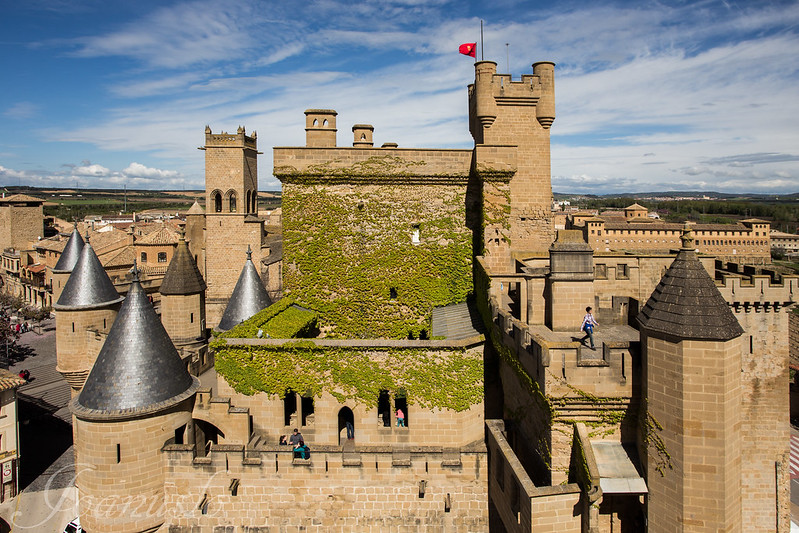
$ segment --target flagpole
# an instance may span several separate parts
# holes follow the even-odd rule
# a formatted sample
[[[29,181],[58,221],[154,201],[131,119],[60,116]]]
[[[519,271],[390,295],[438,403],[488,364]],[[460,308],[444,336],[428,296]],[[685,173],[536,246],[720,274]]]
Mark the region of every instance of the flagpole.
[[[481,48],[480,46],[481,52],[481,60],[484,60],[484,48],[483,29],[483,21],[482,18],[480,22],[481,24]]]

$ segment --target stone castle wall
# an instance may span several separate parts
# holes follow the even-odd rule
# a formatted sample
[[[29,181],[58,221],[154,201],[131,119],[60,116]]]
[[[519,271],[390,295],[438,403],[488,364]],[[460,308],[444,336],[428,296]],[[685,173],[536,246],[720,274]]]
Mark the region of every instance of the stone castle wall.
[[[18,250],[27,250],[43,236],[43,205],[17,205],[9,204],[0,206],[0,250],[11,248]]]
[[[791,312],[789,315],[789,344],[790,364],[799,367],[799,313],[795,312]]]
[[[309,446],[322,445],[335,446],[346,443],[346,430],[339,425],[339,411],[345,407],[351,409],[353,414],[356,445],[390,446],[425,446],[460,447],[482,440],[484,418],[482,401],[463,412],[437,409],[431,410],[414,404],[413,398],[407,398],[406,427],[397,427],[393,394],[391,398],[388,427],[384,426],[383,416],[376,405],[367,406],[351,400],[342,402],[328,393],[313,398],[313,415],[306,418],[304,425],[299,401],[296,414],[290,417],[289,424],[285,424],[284,400],[274,395],[260,393],[250,396],[237,393],[221,378],[218,387],[220,396],[231,398],[232,405],[242,409],[248,409],[252,416],[253,432],[260,434],[266,442],[277,444],[281,435],[289,435],[294,428],[298,428]]]
[[[102,308],[76,311],[60,310],[56,312],[56,322],[57,370],[63,374],[74,390],[79,390],[82,386],[92,367],[106,336],[116,318],[120,303],[111,306]],[[94,337],[102,337],[102,342],[95,342]]]
[[[193,342],[205,336],[205,297],[204,293],[185,295],[161,295],[161,318],[163,326],[173,343],[182,344]]]
[[[299,303],[319,311],[323,328],[329,328],[337,336],[361,338],[423,338],[431,334],[429,319],[433,307],[463,302],[471,289],[472,232],[466,225],[467,188],[463,177],[460,184],[429,182],[378,184],[384,175],[371,184],[287,183],[288,177],[283,178],[283,286]],[[369,149],[350,149],[360,155]],[[440,151],[441,157],[449,157],[449,151]],[[276,166],[280,162],[276,148]],[[433,163],[426,156],[426,165]]]
[[[309,460],[292,459],[292,451],[277,447],[269,451],[248,452],[245,459],[242,447],[218,446],[206,457],[194,459],[191,452],[178,446],[167,446],[164,453],[166,466],[165,504],[169,514],[167,518],[172,533],[212,532],[223,526],[237,532],[284,530],[292,529],[313,532],[391,530],[436,531],[488,531],[487,474],[488,465],[485,450],[461,453],[456,457],[437,452],[411,451],[399,457],[386,449],[361,449],[345,454],[338,451],[312,451]]]
[[[118,532],[147,531],[163,523],[165,514],[164,485],[167,477],[160,449],[168,442],[174,442],[175,437],[191,420],[190,399],[177,406],[160,414],[142,418],[117,421],[90,421],[78,418],[75,422],[75,447],[79,452],[76,458],[76,481],[81,522],[86,531]]]
[[[742,498],[744,531],[788,531],[790,527],[790,481],[789,446],[790,436],[789,413],[786,407],[789,403],[788,344],[785,334],[788,324],[790,312],[784,309],[778,312],[746,312],[742,309],[734,314],[745,330],[742,340],[742,422],[741,426],[742,452]]]
[[[743,418],[740,361],[740,338],[725,342],[684,340],[676,343],[642,335],[642,343],[646,342],[645,381],[647,400],[647,416],[662,426],[662,430],[648,425],[643,431],[654,433],[662,440],[664,452],[660,453],[650,437],[646,464],[648,489],[649,532],[674,531],[676,526],[694,531],[745,531],[741,524],[742,486],[742,465],[748,458],[743,454],[742,424]],[[657,459],[669,459],[666,467]]]
[[[257,222],[244,222],[244,215],[228,214],[206,214],[205,278],[208,286],[206,294],[206,318],[208,327],[215,327],[220,321],[246,260],[248,245],[253,253],[252,262],[258,266],[260,260],[262,232],[262,225]]]

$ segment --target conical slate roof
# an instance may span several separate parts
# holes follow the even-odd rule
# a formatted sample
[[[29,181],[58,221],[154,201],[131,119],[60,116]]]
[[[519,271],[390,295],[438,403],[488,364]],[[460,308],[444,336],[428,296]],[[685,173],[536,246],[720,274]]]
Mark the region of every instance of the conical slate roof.
[[[170,262],[161,284],[160,293],[166,295],[183,295],[200,293],[206,289],[206,284],[188,247],[185,237],[181,235],[178,245],[171,261]]]
[[[249,318],[272,303],[259,276],[251,259],[252,253],[248,246],[247,259],[219,325],[218,329],[225,331],[229,330],[241,322]]]
[[[138,279],[134,279],[125,300],[79,396],[72,406],[76,415],[88,417],[115,417],[135,416],[164,409],[177,403],[193,394],[199,386],[199,381],[189,374],[172,342],[163,327]]]
[[[53,270],[55,272],[72,272],[78,261],[85,244],[84,240],[80,235],[76,226],[73,231]]]
[[[86,241],[79,258],[71,273],[57,302],[53,307],[57,310],[76,310],[107,306],[122,301],[123,297],[119,295],[96,255],[90,243]]]
[[[637,319],[642,329],[655,336],[664,336],[678,340],[712,340],[725,341],[740,336],[744,331],[710,276],[697,258],[695,251],[690,245],[693,240],[688,230],[683,236],[683,247],[639,314]]]

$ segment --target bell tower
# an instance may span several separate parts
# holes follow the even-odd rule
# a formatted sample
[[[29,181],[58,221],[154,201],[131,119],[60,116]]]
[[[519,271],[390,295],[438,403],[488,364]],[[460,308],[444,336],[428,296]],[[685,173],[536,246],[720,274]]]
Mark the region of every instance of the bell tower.
[[[253,251],[253,262],[260,266],[263,231],[263,222],[257,218],[258,183],[257,176],[257,133],[247,134],[242,126],[233,135],[225,132],[214,134],[207,125],[205,131],[205,145],[199,149],[205,151],[206,200],[205,215],[206,226],[205,275],[208,284],[207,299],[207,314],[208,326],[213,327],[217,325],[232,293],[239,273],[240,264],[231,258],[239,257],[250,247]]]

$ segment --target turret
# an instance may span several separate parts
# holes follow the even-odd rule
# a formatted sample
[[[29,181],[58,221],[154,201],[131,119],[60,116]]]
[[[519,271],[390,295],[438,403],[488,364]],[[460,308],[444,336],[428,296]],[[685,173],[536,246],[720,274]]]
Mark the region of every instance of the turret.
[[[80,390],[93,364],[100,347],[97,338],[98,334],[103,335],[109,331],[116,317],[122,297],[117,292],[90,244],[87,237],[86,242],[54,308],[56,312],[56,335],[57,369],[62,374],[73,390],[73,394]]]
[[[354,140],[353,141],[353,147],[360,148],[366,148],[373,147],[373,136],[374,128],[372,125],[364,124],[357,124],[352,127]]]
[[[306,119],[306,147],[336,147],[336,120],[337,112],[329,109],[308,109],[305,111]]]
[[[166,444],[177,443],[193,444],[192,408],[199,381],[188,373],[135,275],[128,295],[80,394],[71,404],[75,422],[75,446],[79,464],[92,466],[77,469],[76,483],[81,523],[86,531],[111,531],[125,533],[153,531],[165,521],[164,492],[164,470],[159,450]]]
[[[252,252],[248,248],[246,261],[218,327],[219,330],[228,331],[241,322],[249,318],[272,303],[251,259]]]
[[[200,350],[204,356],[206,347],[205,330],[206,325],[205,304],[205,294],[206,284],[193,258],[183,233],[181,233],[177,247],[160,286],[161,300],[161,318],[163,326],[191,372],[192,366],[191,362],[192,356],[196,354],[199,362]]]
[[[555,118],[554,68],[555,64],[551,62],[535,62],[533,66],[534,75],[538,77],[541,88],[541,94],[536,109],[536,113],[537,119],[543,128],[549,129]]]
[[[77,228],[76,223],[73,231],[60,257],[52,271],[52,283],[53,301],[57,302],[71,273],[79,259],[85,243]]]
[[[482,196],[484,200],[483,211],[486,215],[483,245],[487,264],[494,268],[513,270],[513,252],[524,255],[544,254],[553,240],[554,232],[551,210],[550,128],[555,118],[554,79],[554,64],[550,62],[538,62],[533,65],[533,74],[522,74],[520,80],[514,80],[510,74],[497,74],[494,61],[480,61],[475,64],[475,81],[469,88],[470,130],[475,142],[474,170],[483,185]]]
[[[557,239],[550,248],[550,273],[547,280],[549,297],[547,300],[546,323],[554,331],[579,331],[585,308],[594,305],[593,266],[593,249],[583,239],[582,230],[558,230]]]
[[[643,377],[646,412],[641,423],[644,440],[648,489],[648,512],[650,517],[673,517],[649,521],[649,531],[742,531],[741,434],[742,405],[740,337],[743,330],[709,275],[697,258],[690,230],[686,229],[681,250],[638,316],[643,354]]]
[[[477,121],[472,128],[472,134],[475,138],[475,142],[479,144],[483,143],[483,129],[491,127],[497,116],[497,106],[495,101],[493,92],[494,76],[496,73],[497,63],[492,61],[480,61],[475,64],[475,81],[473,86],[472,103],[474,107],[473,114],[473,118]]]

